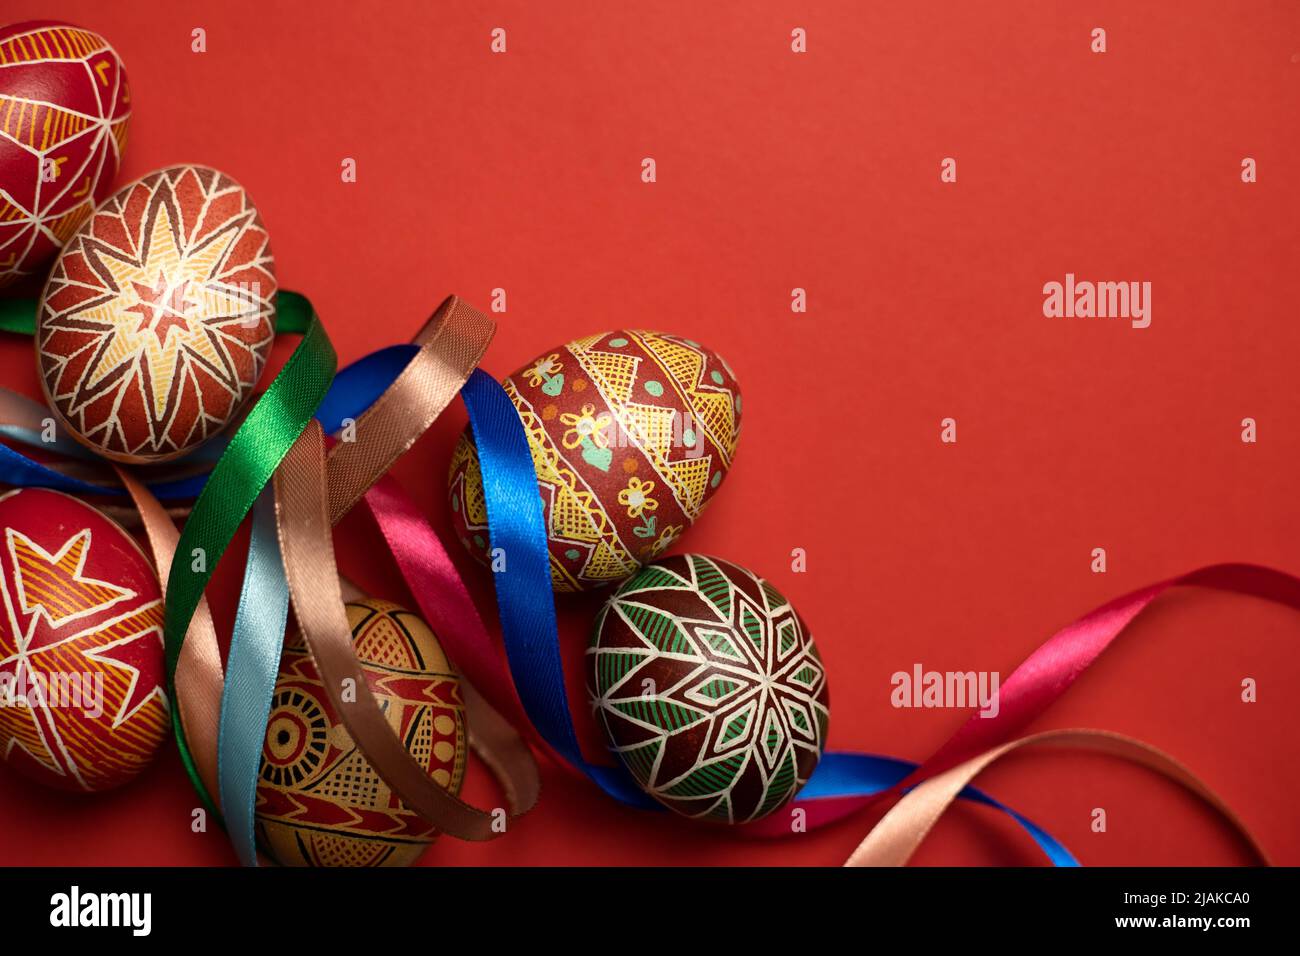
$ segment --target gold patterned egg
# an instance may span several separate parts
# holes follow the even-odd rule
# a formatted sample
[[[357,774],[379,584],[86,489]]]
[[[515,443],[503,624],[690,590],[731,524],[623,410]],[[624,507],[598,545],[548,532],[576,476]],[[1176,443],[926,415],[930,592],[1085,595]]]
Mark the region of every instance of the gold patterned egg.
[[[415,862],[439,832],[397,797],[358,748],[327,697],[313,659],[300,634],[292,636],[284,648],[265,739],[256,802],[256,830],[260,845],[280,863],[289,866],[404,866]],[[466,730],[460,682],[431,630],[417,615],[388,602],[366,598],[346,605],[357,654],[369,685],[397,735],[428,774],[452,794],[459,794],[466,764]]]
[[[621,330],[588,336],[544,352],[502,383],[520,415],[529,442],[547,529],[552,580],[555,591],[576,591],[621,581],[668,548],[697,519],[731,468],[741,430],[741,397],[735,374],[720,355],[690,339],[652,331]],[[467,549],[487,561],[490,546],[483,485],[476,447],[468,428],[454,451],[448,484],[454,526]]]

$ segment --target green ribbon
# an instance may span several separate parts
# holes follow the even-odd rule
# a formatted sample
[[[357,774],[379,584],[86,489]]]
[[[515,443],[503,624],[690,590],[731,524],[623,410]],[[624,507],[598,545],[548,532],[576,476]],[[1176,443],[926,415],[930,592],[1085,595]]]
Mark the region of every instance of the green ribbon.
[[[262,397],[254,405],[214,467],[183,528],[172,563],[165,601],[165,645],[168,693],[175,703],[175,672],[188,627],[218,562],[285,454],[305,428],[331,384],[337,367],[337,355],[309,300],[297,293],[280,289],[275,298],[277,334],[300,334],[304,336]],[[28,299],[0,299],[0,331],[31,336],[35,334],[38,302]],[[199,776],[185,736],[178,705],[171,708],[173,726],[183,766],[205,806],[220,821],[214,801]]]
[[[281,290],[276,294],[277,332],[281,334],[305,334],[313,314],[312,305],[303,295],[285,290]],[[35,334],[38,301],[30,299],[0,299],[0,331],[31,336]]]
[[[175,702],[175,670],[189,625],[218,561],[286,453],[305,428],[331,384],[338,363],[334,348],[307,300],[293,293],[281,293],[276,304],[303,311],[278,317],[279,331],[287,331],[284,321],[305,323],[303,338],[259,401],[253,406],[212,471],[183,528],[172,563],[165,601],[165,644],[169,694]],[[183,765],[205,805],[216,816],[217,810],[198,774],[185,737],[178,706],[172,706],[173,725]]]

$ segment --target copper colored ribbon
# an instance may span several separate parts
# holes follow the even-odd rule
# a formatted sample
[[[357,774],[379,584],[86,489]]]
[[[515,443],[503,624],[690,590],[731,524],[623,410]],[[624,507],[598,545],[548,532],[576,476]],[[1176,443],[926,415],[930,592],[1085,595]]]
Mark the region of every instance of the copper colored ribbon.
[[[901,798],[876,825],[847,860],[845,866],[904,866],[939,819],[966,786],[991,764],[1022,748],[1041,746],[1061,746],[1091,750],[1137,763],[1166,776],[1198,796],[1222,815],[1239,832],[1261,864],[1270,864],[1264,850],[1244,823],[1222,798],[1182,763],[1157,748],[1136,739],[1105,730],[1049,730],[997,746],[925,780]]]
[[[328,502],[331,521],[336,524],[357,501],[426,430],[457,396],[462,385],[480,362],[496,329],[493,322],[455,296],[450,296],[412,340],[420,347],[403,372],[355,422],[355,432],[365,440],[335,443],[328,453]]]
[[[445,832],[466,840],[487,840],[499,836],[505,829],[494,826],[497,818],[458,799],[434,781],[416,761],[393,730],[372,693],[355,654],[333,554],[324,440],[320,425],[313,420],[292,447],[275,475],[276,510],[280,545],[292,603],[301,632],[317,666],[324,689],[348,731],[380,775],[408,807]]]
[[[189,738],[196,769],[211,795],[217,800],[217,752],[221,686],[223,681],[223,671],[216,631],[205,596],[200,600],[187,632],[176,670],[174,706],[178,708]],[[165,594],[179,534],[171,518],[151,492],[125,468],[115,465],[114,469],[135,504],[156,564],[162,588]]]
[[[492,321],[454,296],[445,301],[413,340],[420,348],[400,375],[355,423],[356,441],[335,442],[326,454],[320,426],[312,422],[275,475],[277,520],[286,576],[299,627],[321,673],[323,683],[339,716],[378,773],[409,807],[443,831],[465,839],[488,840],[500,835],[494,816],[464,803],[433,782],[396,737],[361,676],[339,591],[331,529],[449,405],[484,354],[495,328]],[[465,700],[473,747],[500,779],[513,815],[523,814],[535,804],[540,785],[533,755],[511,727],[466,683]],[[344,679],[356,697],[344,698]]]
[[[375,769],[408,805],[444,832],[466,839],[490,839],[502,834],[493,815],[466,805],[431,780],[420,768],[390,728],[364,678],[354,652],[333,554],[331,529],[449,405],[485,351],[494,329],[492,321],[453,296],[446,300],[413,340],[421,347],[403,372],[355,423],[357,441],[334,443],[326,460],[320,426],[314,422],[286,458],[275,475],[278,527],[290,592],[298,622],[336,710]],[[177,701],[198,771],[210,795],[217,795],[217,745],[223,673],[215,629],[204,600],[191,624],[176,670]],[[463,683],[470,744],[499,780],[513,815],[521,815],[535,804],[540,786],[535,760],[516,732],[468,683]],[[164,581],[179,538],[175,526],[155,497],[125,469],[116,470],[134,500]],[[347,702],[341,694],[345,677],[354,681],[355,699]]]

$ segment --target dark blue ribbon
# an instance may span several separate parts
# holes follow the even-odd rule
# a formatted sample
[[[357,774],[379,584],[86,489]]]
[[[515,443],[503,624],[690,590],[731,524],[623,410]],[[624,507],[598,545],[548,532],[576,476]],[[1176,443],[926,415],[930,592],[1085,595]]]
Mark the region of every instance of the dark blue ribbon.
[[[478,369],[462,389],[477,448],[485,494],[491,545],[504,558],[505,567],[494,574],[501,626],[511,674],[525,710],[541,735],[556,751],[615,798],[641,809],[663,809],[643,792],[621,764],[613,767],[589,764],[582,756],[571,718],[562,669],[543,510],[527,436],[513,403],[498,382]],[[916,765],[903,760],[866,754],[827,752],[799,796],[800,800],[868,796],[885,791],[906,777]],[[966,787],[959,796],[1003,810],[1024,827],[1056,866],[1078,866],[1077,862],[1059,842],[1029,820],[973,787]]]
[[[662,810],[661,806],[641,790],[624,766],[591,764],[582,756],[565,691],[543,513],[526,433],[511,401],[497,381],[477,369],[462,389],[480,459],[492,547],[505,557],[505,568],[493,574],[501,625],[510,671],[525,711],[543,738],[560,755],[617,800],[639,809]],[[315,416],[329,434],[363,414],[403,370],[417,350],[412,344],[383,348],[340,370]],[[911,762],[878,755],[828,751],[799,795],[799,801],[870,796],[892,788],[917,766]],[[121,494],[121,489],[89,484],[64,476],[0,444],[0,481],[19,486],[35,485],[78,493]],[[1056,866],[1080,865],[1062,844],[1028,819],[974,787],[966,787],[959,797],[1003,811],[1020,824]],[[206,474],[149,486],[159,498],[193,498],[203,486]],[[259,711],[264,708],[264,689],[257,693]]]

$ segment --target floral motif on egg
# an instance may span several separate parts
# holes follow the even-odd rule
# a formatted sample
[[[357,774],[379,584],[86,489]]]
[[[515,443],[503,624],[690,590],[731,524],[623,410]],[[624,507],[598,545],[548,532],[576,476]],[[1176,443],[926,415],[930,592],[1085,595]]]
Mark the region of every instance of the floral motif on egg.
[[[599,614],[587,653],[588,693],[614,753],[649,795],[684,816],[736,823],[759,819],[786,804],[804,784],[819,762],[827,733],[829,699],[825,671],[813,640],[796,610],[768,581],[725,561],[698,555],[674,555],[646,566],[615,592]]]
[[[274,338],[276,281],[268,236],[259,214],[240,184],[214,169],[179,165],[154,173],[122,189],[99,207],[59,256],[42,296],[37,329],[38,365],[47,399],[74,436],[106,457],[128,462],[155,462],[177,457],[221,431],[241,409],[259,379]]]
[[[734,374],[721,357],[690,339],[658,332],[622,330],[584,337],[545,353],[502,383],[517,410],[528,437],[547,529],[553,585],[556,591],[576,591],[620,581],[663,552],[698,518],[733,463],[740,431],[740,393]],[[485,560],[489,545],[488,522],[477,452],[468,429],[453,454],[449,485],[454,527],[472,553]]]
[[[284,866],[401,866],[415,862],[439,832],[400,800],[357,747],[329,701],[313,659],[300,634],[286,641],[266,733],[256,800],[257,833],[261,844]],[[371,689],[401,741],[434,781],[456,795],[465,771],[467,737],[459,680],[429,627],[414,614],[388,602],[366,599],[347,604],[356,653]]]
[[[101,35],[60,22],[32,21],[0,28],[0,287],[38,268],[63,245],[112,187],[124,151],[131,112],[129,87],[121,58]]]
[[[8,765],[39,781],[61,789],[98,791],[124,784],[146,766],[171,728],[164,691],[163,604],[161,589],[150,562],[126,532],[96,509],[62,493],[35,488],[12,491],[0,498],[0,594],[0,755]]]

